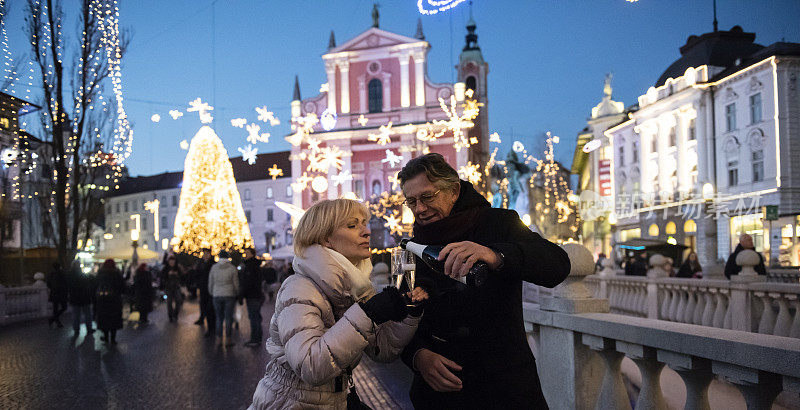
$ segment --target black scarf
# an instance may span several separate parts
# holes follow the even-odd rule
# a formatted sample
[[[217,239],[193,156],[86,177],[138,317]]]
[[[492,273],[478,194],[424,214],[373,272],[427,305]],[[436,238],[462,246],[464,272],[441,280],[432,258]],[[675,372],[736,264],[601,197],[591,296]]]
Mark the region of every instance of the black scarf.
[[[443,245],[454,242],[465,240],[474,228],[484,212],[492,207],[490,203],[481,195],[475,189],[469,182],[461,180],[459,197],[456,201],[449,215],[442,219],[423,226],[415,222],[413,228],[414,242],[427,245]]]

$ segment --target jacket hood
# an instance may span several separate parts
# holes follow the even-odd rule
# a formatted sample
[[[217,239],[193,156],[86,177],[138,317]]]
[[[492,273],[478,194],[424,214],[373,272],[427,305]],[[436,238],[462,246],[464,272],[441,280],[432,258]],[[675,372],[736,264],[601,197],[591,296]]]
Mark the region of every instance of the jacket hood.
[[[355,265],[338,252],[320,245],[312,245],[305,250],[303,257],[296,257],[292,263],[295,273],[311,279],[322,291],[329,300],[336,305],[341,306],[367,299],[376,293],[369,279],[372,268],[371,260],[367,258]]]

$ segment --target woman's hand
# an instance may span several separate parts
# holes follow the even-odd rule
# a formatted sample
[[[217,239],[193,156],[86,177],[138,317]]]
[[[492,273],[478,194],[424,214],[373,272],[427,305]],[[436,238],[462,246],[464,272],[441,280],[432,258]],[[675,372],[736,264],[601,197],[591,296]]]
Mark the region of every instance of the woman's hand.
[[[417,287],[412,291],[405,294],[409,297],[412,303],[417,303],[425,301],[429,299],[429,296],[425,289],[421,287]]]

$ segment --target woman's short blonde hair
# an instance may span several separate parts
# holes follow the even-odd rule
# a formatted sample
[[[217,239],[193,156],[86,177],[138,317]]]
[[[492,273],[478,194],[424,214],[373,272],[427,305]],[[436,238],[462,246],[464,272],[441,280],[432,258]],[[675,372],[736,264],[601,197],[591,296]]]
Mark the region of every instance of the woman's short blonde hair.
[[[316,203],[307,210],[301,218],[294,233],[294,251],[296,256],[302,257],[304,250],[315,244],[321,244],[330,237],[335,230],[346,224],[348,219],[356,215],[368,218],[369,214],[365,206],[357,201],[346,199],[336,199],[332,200],[322,200]]]

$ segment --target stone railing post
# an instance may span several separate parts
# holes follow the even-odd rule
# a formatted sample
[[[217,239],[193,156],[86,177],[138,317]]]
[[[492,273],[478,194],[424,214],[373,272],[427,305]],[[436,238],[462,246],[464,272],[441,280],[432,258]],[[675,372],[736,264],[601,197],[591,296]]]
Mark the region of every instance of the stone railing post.
[[[657,278],[668,277],[669,275],[663,268],[663,266],[666,262],[666,258],[659,254],[655,254],[650,257],[649,262],[651,267],[647,272],[648,281],[647,284],[647,318],[652,319],[659,319],[659,306],[661,305],[663,296],[658,290]],[[660,316],[663,316],[667,313],[665,312]]]
[[[601,270],[598,275],[600,279],[599,284],[599,291],[598,295],[600,298],[607,299],[608,297],[607,282],[608,281],[604,279],[610,278],[616,276],[616,272],[614,268],[614,261],[610,258],[606,258],[601,264],[603,268]]]
[[[603,360],[583,343],[580,334],[569,330],[542,325],[539,332],[540,351],[545,353],[536,358],[540,374],[548,376],[539,378],[545,397],[551,409],[591,409],[595,407],[601,384],[604,371]],[[591,252],[580,244],[570,243],[562,246],[569,256],[571,267],[570,273],[566,280],[555,288],[552,296],[543,297],[540,306],[543,311],[568,314],[596,312],[609,313],[608,299],[592,298],[582,281],[585,277],[594,273],[594,262]]]
[[[754,296],[750,289],[749,283],[758,282],[764,282],[766,278],[757,274],[753,268],[761,261],[759,256],[754,250],[746,249],[737,254],[736,263],[742,268],[740,274],[731,276],[730,302],[728,308],[731,320],[731,328],[735,330],[741,330],[751,332],[755,330],[753,314],[754,310]]]
[[[38,305],[40,317],[46,317],[50,315],[50,307],[48,301],[48,290],[47,286],[45,282],[45,276],[42,272],[38,272],[34,274],[34,283],[32,287],[37,288],[37,292],[35,300]]]

